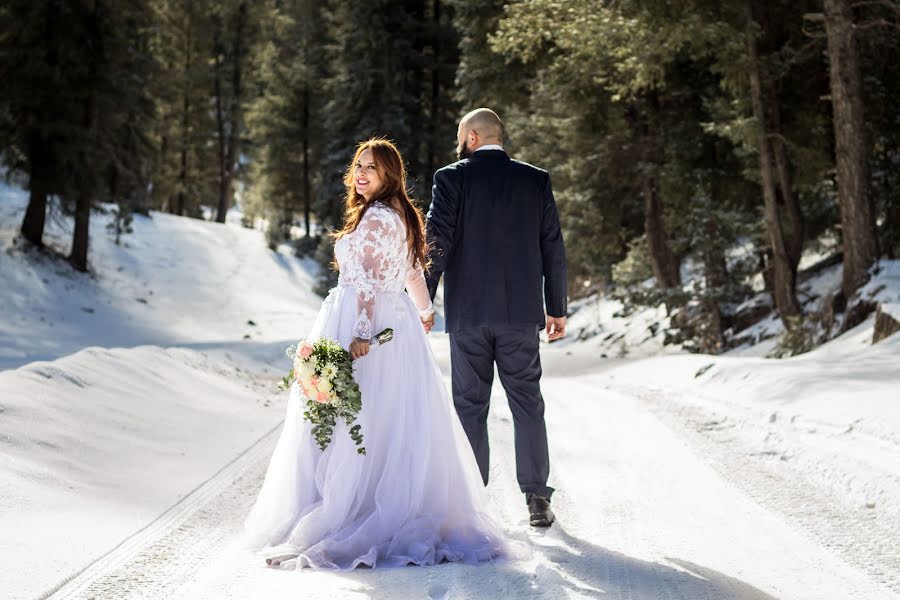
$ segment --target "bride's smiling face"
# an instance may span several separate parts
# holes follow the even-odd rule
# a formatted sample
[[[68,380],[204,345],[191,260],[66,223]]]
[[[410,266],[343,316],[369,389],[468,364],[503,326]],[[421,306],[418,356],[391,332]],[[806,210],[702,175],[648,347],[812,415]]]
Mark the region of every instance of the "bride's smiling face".
[[[374,160],[373,152],[368,149],[361,153],[357,162],[354,168],[354,180],[356,191],[361,195],[368,200],[372,198],[382,186],[383,181],[379,173]]]

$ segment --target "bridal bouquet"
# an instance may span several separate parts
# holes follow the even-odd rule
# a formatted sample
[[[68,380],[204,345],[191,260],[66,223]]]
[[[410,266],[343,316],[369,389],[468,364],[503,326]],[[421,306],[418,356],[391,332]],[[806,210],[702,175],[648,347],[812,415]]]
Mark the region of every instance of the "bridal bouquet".
[[[281,387],[287,390],[295,379],[306,397],[306,409],[303,414],[303,418],[313,424],[312,433],[321,449],[325,449],[330,441],[338,417],[350,427],[349,434],[358,447],[358,454],[365,454],[359,424],[353,425],[362,407],[361,393],[352,373],[352,358],[349,352],[332,339],[323,338],[312,344],[306,342],[287,348],[286,353],[293,362],[293,370],[281,381]],[[393,338],[393,329],[387,328],[372,339],[372,346],[386,343]]]

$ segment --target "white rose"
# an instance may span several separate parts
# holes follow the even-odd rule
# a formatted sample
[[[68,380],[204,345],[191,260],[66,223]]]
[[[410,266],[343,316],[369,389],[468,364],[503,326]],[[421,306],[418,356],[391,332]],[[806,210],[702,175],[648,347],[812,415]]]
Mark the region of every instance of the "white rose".
[[[315,369],[309,362],[303,361],[297,366],[296,371],[297,376],[305,380],[309,380],[315,373]]]

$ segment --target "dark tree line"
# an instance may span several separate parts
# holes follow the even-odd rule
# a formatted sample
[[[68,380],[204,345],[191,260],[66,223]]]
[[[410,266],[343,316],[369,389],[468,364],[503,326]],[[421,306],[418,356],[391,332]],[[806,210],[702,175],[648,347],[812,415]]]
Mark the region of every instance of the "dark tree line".
[[[895,99],[900,89],[896,66],[900,53],[900,4],[893,1],[810,0],[799,2],[744,1],[664,3],[640,0],[578,4],[538,0],[495,7],[499,22],[488,36],[491,51],[531,84],[527,96],[508,105],[525,116],[514,123],[519,152],[568,176],[559,194],[576,265],[572,272],[576,280],[633,283],[653,274],[660,297],[681,316],[696,314],[702,350],[720,350],[725,329],[738,324],[732,306],[746,295],[749,276],[760,272],[777,313],[789,329],[802,325],[804,308],[797,296],[798,268],[803,251],[825,234],[838,236],[844,264],[842,291],[830,300],[830,309],[852,311],[856,291],[867,279],[878,256],[897,256],[898,122]],[[679,276],[686,264],[701,265],[702,285],[686,291]],[[753,260],[736,261],[731,250],[746,243],[755,251]]]
[[[74,220],[70,261],[77,270],[87,270],[90,210],[95,201],[139,200],[150,170],[151,144],[147,136],[153,125],[153,102],[144,83],[157,74],[150,53],[150,38],[141,21],[148,5],[141,0],[116,3],[115,7],[99,0],[92,2],[7,2],[0,10],[1,51],[0,76],[4,88],[0,122],[3,140],[2,159],[10,171],[24,175],[31,198],[22,223],[22,236],[35,245],[41,246],[49,197],[59,197]]]
[[[844,266],[841,290],[829,308],[852,313],[856,293],[880,256],[896,257],[900,249],[900,7],[896,0],[715,1],[657,2],[650,0],[571,2],[560,0],[374,0],[362,3],[345,0],[195,0],[9,0],[0,7],[0,155],[8,174],[28,188],[31,197],[21,226],[23,239],[41,246],[48,207],[54,202],[73,220],[71,263],[87,270],[90,210],[101,203],[116,204],[116,232],[133,211],[159,210],[222,221],[237,196],[247,224],[264,221],[271,246],[289,240],[328,264],[332,250],[325,232],[341,221],[342,173],[357,141],[376,134],[395,139],[408,162],[414,196],[428,208],[432,172],[452,159],[457,118],[468,109],[490,105],[504,116],[511,153],[551,170],[567,240],[572,290],[627,289],[638,302],[663,301],[691,325],[702,350],[715,351],[726,345],[725,332],[744,319],[733,310],[760,275],[775,310],[790,329],[803,322],[805,308],[797,293],[801,256],[820,237],[837,236]],[[686,265],[703,273],[699,285],[681,280]],[[657,288],[651,292],[634,284],[652,276]]]

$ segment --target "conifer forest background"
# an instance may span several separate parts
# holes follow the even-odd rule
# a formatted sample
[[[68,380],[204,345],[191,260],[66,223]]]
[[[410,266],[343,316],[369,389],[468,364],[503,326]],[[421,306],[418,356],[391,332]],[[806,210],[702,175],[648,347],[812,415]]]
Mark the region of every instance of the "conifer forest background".
[[[41,247],[48,219],[70,222],[71,247],[57,250],[78,271],[91,270],[90,219],[108,220],[110,235],[127,237],[132,215],[161,211],[222,222],[237,203],[245,226],[265,226],[271,247],[287,242],[324,265],[321,290],[333,283],[329,230],[341,225],[344,175],[356,143],[376,134],[396,141],[408,164],[412,194],[427,212],[433,171],[454,160],[456,125],[461,114],[480,106],[490,106],[504,118],[509,153],[550,171],[564,229],[573,298],[598,293],[617,294],[635,306],[665,303],[680,340],[703,352],[720,352],[741,341],[736,332],[774,310],[798,351],[859,323],[874,308],[856,293],[883,260],[900,255],[900,2],[893,0],[706,1],[620,0],[320,0],[2,0],[0,11],[0,160],[6,180],[27,189],[31,197],[21,220],[21,245]],[[820,267],[843,263],[840,290],[813,305],[798,297],[798,282]],[[826,248],[823,260],[800,269],[803,252]],[[763,287],[770,303],[745,306],[756,285]]]

